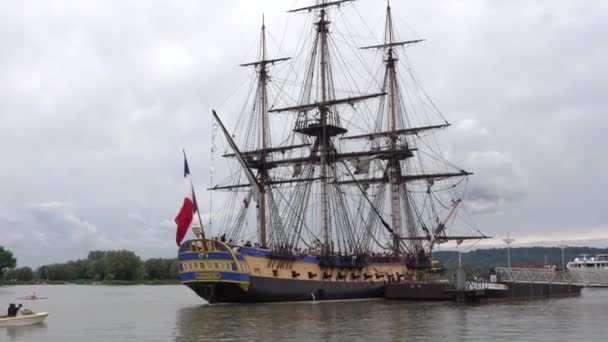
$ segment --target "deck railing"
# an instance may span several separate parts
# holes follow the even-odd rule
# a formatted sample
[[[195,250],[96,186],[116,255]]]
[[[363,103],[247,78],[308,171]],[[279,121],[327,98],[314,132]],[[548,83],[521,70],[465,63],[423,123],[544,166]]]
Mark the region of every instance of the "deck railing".
[[[576,285],[594,287],[608,287],[608,271],[595,269],[565,270],[542,269],[522,268],[511,268],[497,267],[496,271],[499,282],[514,283],[542,283],[553,284]]]

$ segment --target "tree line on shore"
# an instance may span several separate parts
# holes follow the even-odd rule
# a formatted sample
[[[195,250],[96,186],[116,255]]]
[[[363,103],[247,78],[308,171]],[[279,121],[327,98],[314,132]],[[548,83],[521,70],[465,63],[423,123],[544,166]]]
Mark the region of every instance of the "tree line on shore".
[[[558,268],[562,268],[562,249],[558,247],[511,247],[510,252],[511,266],[528,268],[543,267],[546,259],[546,265],[554,266]],[[490,267],[507,267],[508,261],[507,248],[491,248],[489,249],[479,249],[462,253],[462,261],[463,267],[473,273],[482,273],[487,272]],[[608,248],[576,247],[568,247],[563,249],[563,256],[564,266],[572,259],[579,255],[586,254],[593,256],[600,254],[608,254]],[[457,268],[459,256],[457,251],[435,251],[432,258],[438,260],[449,270]]]
[[[57,281],[65,282],[83,281],[87,282],[126,281],[134,282],[143,281],[162,281],[179,279],[179,266],[176,259],[153,258],[144,261],[132,251],[124,250],[102,251],[90,251],[86,259],[75,260],[62,263],[57,263],[41,266],[35,270],[29,267],[21,267],[15,268],[17,262],[12,253],[0,246],[0,281],[9,282]],[[548,265],[562,266],[562,249],[554,247],[518,247],[511,249],[511,263],[513,267],[542,267],[546,260]],[[462,253],[462,261],[465,268],[472,273],[485,273],[490,267],[507,266],[507,248],[493,248],[491,249],[480,249]],[[585,247],[569,247],[564,250],[564,264],[577,255],[586,254],[593,256],[599,254],[608,254],[608,249],[604,249]],[[437,259],[449,270],[456,268],[458,264],[458,251],[435,251],[432,259]]]
[[[0,247],[0,281],[9,282],[31,282],[35,281],[42,282],[73,282],[77,281],[92,282],[123,281],[133,282],[144,281],[163,281],[179,279],[179,266],[176,259],[153,258],[144,261],[132,251],[124,250],[90,251],[86,259],[71,260],[64,263],[55,263],[41,266],[34,270],[29,267],[16,267],[16,261],[11,252]]]

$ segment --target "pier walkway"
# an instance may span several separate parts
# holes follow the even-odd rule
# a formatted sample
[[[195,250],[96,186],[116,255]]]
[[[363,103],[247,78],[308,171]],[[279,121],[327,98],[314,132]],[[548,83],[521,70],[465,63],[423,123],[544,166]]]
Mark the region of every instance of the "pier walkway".
[[[576,285],[590,287],[608,287],[608,270],[591,269],[569,270],[538,269],[524,268],[514,268],[496,267],[497,280],[502,283],[542,283],[547,284]]]

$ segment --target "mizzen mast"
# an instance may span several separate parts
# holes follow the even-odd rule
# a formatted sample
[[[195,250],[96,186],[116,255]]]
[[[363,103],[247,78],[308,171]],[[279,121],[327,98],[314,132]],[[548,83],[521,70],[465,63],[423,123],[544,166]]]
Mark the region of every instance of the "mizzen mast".
[[[399,95],[398,90],[396,65],[397,59],[394,52],[394,48],[418,42],[423,40],[415,40],[399,42],[394,41],[394,32],[392,20],[390,3],[387,2],[387,11],[385,27],[385,35],[384,44],[368,46],[362,49],[385,49],[387,56],[385,60],[386,69],[383,90],[388,91],[389,119],[389,129],[383,135],[388,137],[390,149],[395,150],[398,148],[398,141],[403,129],[398,131],[398,117],[399,105],[397,101]],[[393,253],[396,258],[400,255],[400,248],[402,232],[401,197],[401,189],[405,186],[402,181],[401,159],[396,156],[392,156],[388,162],[386,173],[390,187],[390,196],[392,227],[394,231],[392,244],[393,246]],[[411,207],[406,189],[405,193],[403,206],[405,210],[405,217],[409,235],[415,235],[414,219],[411,213]],[[407,142],[405,148],[408,149]]]
[[[393,242],[394,256],[399,256],[400,252],[401,223],[400,196],[401,180],[400,182],[401,170],[400,160],[394,157],[390,159],[390,178],[391,202],[392,224],[394,232],[393,237]],[[387,70],[389,77],[389,92],[391,120],[391,128],[390,145],[393,150],[397,145],[397,137],[396,133],[397,127],[396,107],[395,98],[397,90],[396,87],[396,77],[395,58],[393,54],[393,47],[388,47]],[[387,8],[387,19],[386,28],[388,35],[388,44],[393,44],[393,32],[390,4]],[[409,204],[406,197],[406,201],[405,205],[407,215],[410,211]]]
[[[396,63],[398,59],[395,54],[394,48],[416,43],[422,41],[421,39],[405,41],[396,41],[393,26],[390,4],[387,0],[387,12],[386,16],[384,40],[383,44],[367,46],[361,49],[384,49],[386,53],[385,66],[386,66],[383,86],[383,90],[388,92],[389,120],[389,126],[387,131],[374,134],[355,136],[348,139],[359,138],[387,137],[389,141],[389,146],[392,151],[399,148],[398,144],[400,136],[409,130],[414,134],[419,131],[415,129],[398,129],[399,121],[401,117],[399,101],[399,89],[397,79]],[[385,177],[390,189],[390,198],[391,218],[393,231],[392,238],[393,255],[397,258],[400,254],[400,249],[403,232],[403,223],[401,219],[405,218],[409,237],[417,235],[412,207],[402,173],[401,158],[395,155],[388,160]],[[410,149],[406,139],[404,149]],[[436,128],[440,126],[433,126],[428,129]],[[402,217],[402,207],[404,211],[404,217]]]
[[[454,172],[422,173],[416,174],[412,172],[412,165],[408,158],[401,158],[397,155],[393,155],[387,162],[383,176],[358,180],[364,183],[381,183],[388,184],[390,192],[389,196],[392,227],[392,245],[394,257],[400,256],[402,241],[409,241],[405,248],[409,256],[418,259],[419,255],[426,259],[425,253],[430,252],[435,241],[460,240],[469,239],[469,237],[445,237],[445,224],[454,215],[458,205],[454,206],[443,223],[436,217],[438,228],[432,229],[433,237],[420,219],[420,215],[408,186],[409,182],[422,181],[427,181],[427,195],[431,197],[431,188],[435,181],[455,177],[465,177],[473,173],[462,170]],[[417,150],[409,146],[410,136],[415,136],[423,132],[448,127],[450,123],[415,127],[411,127],[408,118],[407,107],[402,103],[397,73],[397,57],[395,49],[425,41],[421,39],[398,41],[395,38],[390,2],[387,0],[384,40],[383,44],[361,47],[367,50],[383,50],[385,67],[384,79],[382,91],[387,92],[388,111],[386,112],[388,124],[386,131],[377,132],[341,138],[345,140],[386,138],[390,150],[404,149],[410,151]],[[424,239],[430,241],[430,249],[426,252],[421,244]],[[420,223],[422,230],[428,233],[426,237],[420,237],[417,227]],[[383,105],[380,115],[384,115],[384,109]],[[429,204],[435,199],[429,198]],[[443,235],[436,239],[434,235]],[[460,200],[452,202],[460,204]],[[380,122],[385,121],[380,118]]]

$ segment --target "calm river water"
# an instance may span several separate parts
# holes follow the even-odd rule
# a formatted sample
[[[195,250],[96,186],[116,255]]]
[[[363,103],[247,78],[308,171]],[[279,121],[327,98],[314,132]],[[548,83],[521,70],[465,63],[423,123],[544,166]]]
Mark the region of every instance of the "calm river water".
[[[0,341],[42,341],[46,342],[71,341],[250,341],[413,341],[606,341],[608,337],[608,289],[585,289],[582,297],[527,302],[461,306],[445,303],[397,302],[382,300],[321,303],[226,305],[208,306],[185,286],[114,286],[51,285],[47,286],[0,286],[0,302],[4,311],[10,302],[21,302],[35,311],[47,311],[51,313],[43,325],[27,327],[0,328]],[[19,301],[14,298],[33,292],[49,299],[34,301]]]

